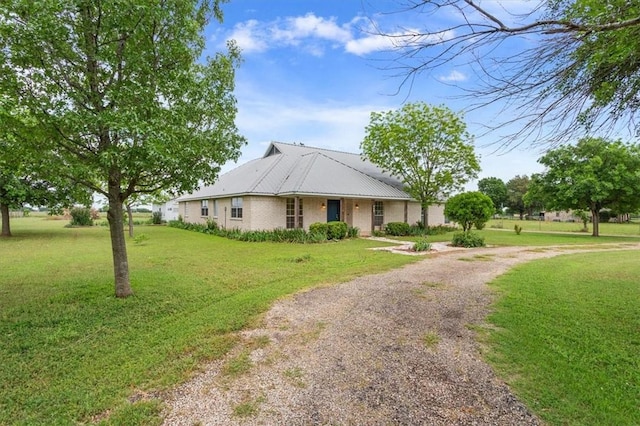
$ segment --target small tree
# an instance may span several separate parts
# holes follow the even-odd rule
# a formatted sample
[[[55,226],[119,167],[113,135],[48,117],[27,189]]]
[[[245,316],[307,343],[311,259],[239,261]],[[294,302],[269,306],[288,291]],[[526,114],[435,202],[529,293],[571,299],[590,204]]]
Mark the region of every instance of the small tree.
[[[492,200],[486,195],[480,192],[466,192],[452,197],[446,202],[444,213],[450,219],[460,224],[463,228],[464,233],[470,231],[473,225],[479,228],[483,227],[493,214],[495,210]]]
[[[110,205],[107,216],[111,240],[116,297],[126,297],[132,294],[123,220],[123,205],[139,194],[155,194],[160,191],[189,192],[201,185],[214,182],[223,163],[239,157],[243,140],[234,124],[237,108],[233,94],[235,70],[239,62],[239,52],[233,43],[212,57],[203,57],[205,42],[204,30],[211,18],[222,19],[221,0],[184,0],[177,2],[160,2],[153,0],[137,0],[133,2],[100,1],[42,2],[12,1],[0,3],[0,94],[12,98],[19,109],[25,111],[44,135],[31,143],[28,135],[22,137],[32,156],[47,156],[51,164],[46,179],[56,175],[104,196]]]
[[[428,227],[428,207],[448,197],[452,192],[462,189],[465,183],[476,177],[480,169],[478,158],[475,154],[471,136],[467,133],[465,124],[460,115],[456,114],[444,106],[432,106],[419,102],[406,104],[399,110],[371,114],[370,124],[366,128],[366,135],[361,145],[364,156],[373,163],[403,180],[410,195],[420,202],[423,208],[423,225]]]

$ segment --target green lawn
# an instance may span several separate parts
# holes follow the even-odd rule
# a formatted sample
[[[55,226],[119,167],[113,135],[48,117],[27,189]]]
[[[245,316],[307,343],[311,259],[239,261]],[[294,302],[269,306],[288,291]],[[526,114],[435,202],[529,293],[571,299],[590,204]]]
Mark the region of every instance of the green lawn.
[[[492,228],[486,228],[480,231],[473,230],[485,238],[485,244],[493,246],[538,246],[561,245],[589,245],[612,243],[627,243],[634,244],[640,242],[640,236],[633,236],[628,234],[593,237],[590,234],[578,232],[573,233],[524,231],[518,236],[514,231],[509,231]],[[439,235],[427,236],[427,240],[431,242],[451,242],[454,232]],[[407,241],[417,241],[423,237],[407,237],[392,237],[390,238]]]
[[[570,232],[581,233],[583,226],[582,222],[564,222],[542,221],[534,221],[506,219],[494,219],[487,222],[486,229],[504,229],[512,231],[515,225],[522,227],[524,231],[553,232]],[[600,235],[623,235],[636,236],[640,237],[640,223],[600,223]],[[588,234],[592,232],[591,224],[588,224]]]
[[[412,257],[365,249],[381,243],[361,240],[313,245],[246,243],[165,227],[141,226],[135,230],[150,237],[142,244],[129,243],[128,250],[134,296],[123,301],[114,297],[109,235],[106,227],[64,229],[65,222],[32,217],[12,220],[13,239],[0,239],[0,406],[0,424],[69,424],[100,419],[103,413],[111,412],[106,421],[112,424],[155,424],[159,407],[157,400],[128,402],[132,396],[166,389],[190,376],[203,361],[220,357],[236,343],[233,332],[251,325],[278,298],[307,287],[348,280],[356,276],[394,268],[416,260]]]
[[[492,284],[501,294],[488,321],[496,327],[488,336],[489,351],[487,356],[499,373],[526,404],[548,423],[560,425],[640,425],[640,287],[638,283],[640,268],[637,251],[590,253],[568,255],[521,265],[503,275]]]

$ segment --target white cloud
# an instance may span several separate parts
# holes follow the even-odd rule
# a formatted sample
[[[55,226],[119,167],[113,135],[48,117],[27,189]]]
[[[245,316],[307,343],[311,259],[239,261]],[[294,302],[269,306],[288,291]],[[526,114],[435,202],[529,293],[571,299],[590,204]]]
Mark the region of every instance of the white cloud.
[[[401,48],[409,48],[420,45],[444,40],[453,37],[453,32],[449,31],[427,36],[414,29],[405,29],[401,32],[379,34],[375,27],[375,23],[370,23],[366,31],[358,29],[358,24],[363,17],[357,17],[344,24],[339,24],[336,17],[325,18],[309,13],[303,16],[289,17],[269,22],[260,22],[253,19],[236,25],[226,39],[234,39],[244,52],[262,52],[269,49],[296,46],[315,56],[322,56],[326,48],[343,48],[345,52],[359,56],[363,56],[373,52]],[[356,34],[364,34],[359,39]]]
[[[451,71],[448,75],[439,77],[439,80],[443,82],[459,82],[467,80],[467,76],[464,74],[456,70]]]
[[[267,42],[261,34],[261,30],[259,26],[259,22],[256,20],[249,20],[244,23],[240,23],[234,26],[232,33],[227,38],[227,40],[232,39],[236,41],[237,45],[241,48],[243,52],[261,52],[267,50],[268,46]]]
[[[352,38],[351,23],[340,26],[334,17],[329,18],[319,17],[311,12],[303,16],[289,17],[269,22],[259,22],[255,20],[250,20],[236,25],[226,39],[234,39],[243,52],[262,52],[272,48],[295,46],[302,47],[314,56],[321,56],[324,52],[326,42],[334,43],[332,47],[341,46]]]
[[[421,33],[416,29],[408,29],[401,32],[397,32],[385,34],[370,34],[359,39],[350,40],[345,46],[347,52],[362,56],[377,51],[381,51],[395,49],[402,49],[423,46],[432,43],[436,43],[451,39],[455,36],[453,31],[445,31],[435,34],[426,35]]]

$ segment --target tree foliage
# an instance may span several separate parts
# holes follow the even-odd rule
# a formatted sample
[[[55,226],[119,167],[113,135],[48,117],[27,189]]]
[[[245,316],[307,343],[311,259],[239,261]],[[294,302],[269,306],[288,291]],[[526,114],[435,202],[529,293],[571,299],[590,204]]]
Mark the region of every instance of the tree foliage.
[[[234,72],[239,60],[238,52],[232,44],[226,53],[218,53],[212,58],[201,59],[204,44],[203,29],[213,15],[220,20],[219,0],[187,0],[178,2],[95,0],[74,0],[62,2],[35,2],[27,0],[7,0],[0,3],[0,61],[1,65],[0,90],[6,95],[15,97],[19,106],[27,111],[47,137],[34,140],[25,135],[23,144],[31,142],[30,151],[49,153],[53,170],[72,181],[104,195],[109,201],[109,219],[117,296],[125,297],[131,294],[122,216],[124,202],[135,194],[155,193],[162,189],[178,192],[191,191],[200,184],[213,182],[224,162],[238,157],[243,140],[235,128],[236,103],[232,93],[234,86]]]
[[[489,177],[478,180],[478,190],[483,193],[490,197],[493,203],[497,213],[502,213],[502,208],[507,200],[507,189],[506,185],[500,178],[494,177]]]
[[[432,106],[419,102],[405,104],[401,109],[378,113],[372,113],[361,148],[366,158],[386,171],[402,179],[409,194],[421,203],[424,212],[423,223],[428,226],[427,210],[429,205],[445,200],[451,193],[462,188],[469,180],[475,178],[480,169],[479,162],[474,150],[472,138],[466,131],[466,126],[461,116],[442,106]]]
[[[550,151],[538,160],[545,166],[545,172],[533,176],[532,190],[543,196],[546,208],[556,210],[587,210],[591,212],[593,236],[599,236],[599,211],[604,208],[610,208],[620,211],[632,212],[640,208],[640,172],[640,147],[600,138],[583,138],[577,144],[558,148]]]
[[[506,206],[511,210],[518,213],[522,221],[524,214],[530,210],[530,205],[525,198],[525,195],[529,189],[530,179],[527,175],[517,175],[506,183],[507,195]]]
[[[423,16],[424,27],[417,30],[398,28],[379,34],[389,37],[397,47],[392,66],[410,83],[420,73],[448,72],[449,66],[457,66],[475,79],[473,85],[466,83],[461,87],[472,100],[472,108],[483,108],[497,101],[507,103],[495,118],[499,123],[491,128],[516,128],[502,141],[506,144],[522,143],[526,140],[532,144],[549,143],[554,146],[567,140],[599,131],[606,134],[626,125],[632,134],[638,134],[640,92],[640,2],[625,0],[542,0],[531,2],[484,2],[477,0],[398,0],[401,10],[396,12]]]
[[[465,192],[452,197],[446,202],[444,212],[445,216],[462,226],[464,232],[469,232],[474,225],[481,230],[485,223],[490,220],[495,210],[492,200],[486,195],[480,192]]]
[[[38,137],[39,132],[33,126],[28,117],[15,108],[15,104],[8,97],[1,97],[0,102],[0,215],[2,219],[2,229],[0,236],[5,237],[11,236],[10,221],[10,209],[22,209],[26,203],[32,206],[45,206],[54,212],[70,206],[75,202],[90,203],[90,192],[74,186],[71,182],[48,170],[51,164],[45,156],[30,152],[18,139],[18,135],[28,130],[32,138]]]

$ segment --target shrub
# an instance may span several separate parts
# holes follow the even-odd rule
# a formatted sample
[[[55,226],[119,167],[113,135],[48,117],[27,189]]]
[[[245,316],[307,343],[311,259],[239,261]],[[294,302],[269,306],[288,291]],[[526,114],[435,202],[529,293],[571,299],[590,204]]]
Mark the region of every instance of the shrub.
[[[162,224],[162,213],[159,211],[152,213],[151,223],[157,225]]]
[[[342,239],[347,236],[352,237],[357,237],[359,232],[359,228],[349,228],[345,222],[315,223],[310,226],[310,231],[308,232],[301,228],[293,229],[287,229],[279,228],[271,230],[244,231],[237,229],[230,229],[220,228],[215,221],[210,220],[203,224],[188,223],[178,220],[176,221],[169,221],[168,225],[171,227],[214,235],[241,241],[254,242],[263,242],[267,241],[274,242],[305,243],[318,243],[325,242],[329,239]]]
[[[437,225],[435,226],[430,226],[425,230],[425,234],[428,235],[442,235],[451,232],[456,231],[459,229],[457,227],[448,225]]]
[[[309,232],[313,234],[320,235],[324,235],[325,240],[326,239],[328,234],[328,223],[317,222],[313,223],[309,226]]]
[[[359,234],[360,231],[358,227],[349,227],[347,233],[347,237],[350,238],[356,238],[360,235]]]
[[[423,238],[419,240],[413,245],[413,250],[418,252],[431,250],[431,243],[430,243],[424,238]]]
[[[337,221],[327,222],[328,228],[327,237],[328,239],[337,240],[344,239],[347,234],[348,226],[345,222]]]
[[[490,197],[480,192],[466,192],[452,197],[446,202],[445,206],[444,215],[463,226],[463,231],[469,231],[473,225],[483,227],[486,222],[490,219],[495,211],[493,203]]]
[[[217,232],[219,228],[217,224],[214,220],[208,218],[205,227],[206,227],[205,232],[208,233],[214,234]]]
[[[481,247],[485,246],[484,238],[477,234],[470,231],[465,232],[458,232],[454,234],[452,241],[452,245],[455,247],[467,247],[465,248]]]
[[[522,230],[522,227],[516,224],[514,226],[514,230],[517,235],[520,235]]]
[[[385,231],[387,235],[398,236],[405,236],[410,234],[411,230],[410,225],[404,222],[388,222],[385,227]]]
[[[76,207],[71,209],[70,213],[71,217],[71,223],[69,223],[73,226],[93,226],[93,220],[91,216],[91,212],[89,208],[80,207]]]
[[[150,238],[146,235],[147,234],[142,233],[135,236],[134,239],[135,244],[142,244]]]

